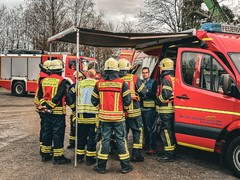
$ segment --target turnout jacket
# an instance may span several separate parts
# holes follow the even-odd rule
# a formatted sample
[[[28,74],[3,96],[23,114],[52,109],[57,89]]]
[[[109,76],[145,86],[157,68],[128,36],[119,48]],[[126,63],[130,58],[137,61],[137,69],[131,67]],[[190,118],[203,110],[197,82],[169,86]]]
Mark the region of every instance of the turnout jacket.
[[[99,80],[96,84],[93,90],[91,101],[94,106],[98,106],[99,108],[99,120],[105,122],[116,122],[123,121],[125,120],[124,107],[126,107],[130,105],[131,101],[131,97],[129,89],[127,83],[125,83],[122,79],[118,78],[118,76],[117,72],[111,72],[113,73],[104,74],[102,79]]]
[[[122,79],[127,83],[129,87],[132,100],[131,104],[130,105],[127,109],[127,113],[126,114],[127,118],[135,118],[141,116],[140,102],[140,98],[145,98],[145,97],[147,93],[147,89],[143,82],[137,77],[139,76],[131,74],[127,74],[124,76],[120,78]]]
[[[157,96],[158,96],[156,100],[156,111],[159,113],[174,113],[174,84],[175,78],[170,72],[163,75],[163,77],[161,83],[159,87]]]
[[[49,109],[52,110],[52,114],[61,115],[65,115],[66,113],[66,95],[67,81],[61,76],[57,74],[53,74],[46,78],[45,78],[41,81],[41,85],[38,93],[38,97],[40,100],[40,105],[45,106]]]

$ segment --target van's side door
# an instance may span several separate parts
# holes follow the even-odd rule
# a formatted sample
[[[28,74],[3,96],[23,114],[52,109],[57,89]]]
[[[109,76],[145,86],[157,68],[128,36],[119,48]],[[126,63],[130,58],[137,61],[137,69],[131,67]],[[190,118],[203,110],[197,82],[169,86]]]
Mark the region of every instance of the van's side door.
[[[174,101],[175,105],[175,120],[176,136],[178,144],[204,150],[214,152],[216,140],[222,130],[231,122],[233,118],[232,114],[235,98],[229,96],[223,95],[220,91],[221,86],[219,82],[221,74],[230,74],[231,77],[235,77],[233,75],[219,58],[215,54],[210,51],[201,49],[191,48],[193,49],[185,48],[179,48],[176,65]]]

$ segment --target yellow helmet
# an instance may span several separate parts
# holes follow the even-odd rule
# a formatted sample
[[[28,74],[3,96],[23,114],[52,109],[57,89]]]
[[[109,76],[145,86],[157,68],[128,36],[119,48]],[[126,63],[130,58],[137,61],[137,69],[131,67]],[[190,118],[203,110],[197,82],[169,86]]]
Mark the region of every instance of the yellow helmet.
[[[164,58],[164,60],[163,58],[159,64],[159,67],[163,70],[174,70],[174,62],[169,58]]]
[[[118,62],[113,58],[109,58],[109,59],[105,61],[105,63],[104,70],[108,70],[119,71],[118,64]]]
[[[48,60],[44,62],[42,66],[45,70],[49,70],[50,64],[51,66],[51,62],[52,61]]]
[[[126,59],[125,58],[121,58],[119,61],[119,70],[130,70],[131,66],[130,62]]]
[[[63,62],[60,60],[54,59],[56,60],[52,60],[50,65],[49,70],[53,71],[57,70],[61,70],[62,72],[63,68]]]

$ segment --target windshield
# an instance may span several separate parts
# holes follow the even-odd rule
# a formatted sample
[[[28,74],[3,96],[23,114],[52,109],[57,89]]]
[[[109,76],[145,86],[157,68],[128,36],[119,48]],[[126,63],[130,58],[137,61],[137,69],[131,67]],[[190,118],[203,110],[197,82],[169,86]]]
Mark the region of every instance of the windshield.
[[[235,66],[238,71],[239,74],[240,72],[240,53],[229,53],[229,55]]]

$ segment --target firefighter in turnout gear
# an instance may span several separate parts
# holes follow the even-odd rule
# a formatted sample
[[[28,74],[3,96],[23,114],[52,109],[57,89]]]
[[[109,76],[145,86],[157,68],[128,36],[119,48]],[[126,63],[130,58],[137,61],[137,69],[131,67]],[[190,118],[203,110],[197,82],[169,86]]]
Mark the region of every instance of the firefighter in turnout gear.
[[[164,58],[160,63],[159,65],[160,69],[160,78],[161,82],[158,91],[156,102],[156,106],[157,116],[156,120],[160,127],[160,132],[159,132],[163,143],[164,149],[164,155],[157,159],[161,162],[170,162],[174,161],[175,158],[174,153],[176,145],[176,142],[174,128],[174,74],[174,64],[172,60],[168,58]]]
[[[142,162],[144,161],[144,157],[142,156],[143,138],[143,125],[141,113],[140,102],[140,97],[145,98],[147,91],[147,89],[142,81],[136,75],[130,74],[127,72],[131,69],[130,63],[128,60],[124,59],[120,59],[119,62],[119,66],[120,72],[119,74],[121,79],[122,79],[127,83],[129,87],[132,100],[132,101],[126,112],[126,123],[127,135],[129,131],[130,128],[133,134],[133,144],[131,160],[133,162]]]
[[[127,84],[121,79],[119,77],[118,70],[119,72],[118,63],[115,59],[111,58],[105,62],[104,73],[102,77],[96,84],[93,91],[91,100],[93,105],[99,107],[99,118],[101,125],[101,129],[102,139],[100,142],[100,147],[98,153],[98,160],[97,164],[94,168],[94,170],[100,173],[106,173],[106,166],[108,158],[110,145],[111,136],[113,132],[115,133],[118,152],[119,157],[122,170],[121,169],[122,173],[127,173],[133,170],[133,168],[130,164],[130,157],[127,145],[126,138],[126,132],[124,126],[125,117],[124,116],[124,107],[128,107],[131,102],[131,98],[129,89]]]
[[[71,149],[75,147],[75,126],[76,114],[75,109],[76,109],[75,105],[76,95],[76,91],[75,89],[76,83],[73,83],[68,89],[67,93],[67,97],[66,101],[67,105],[71,108],[70,123],[70,129],[69,142],[69,146],[68,144],[67,149]],[[86,77],[82,71],[78,72],[78,76],[79,80],[80,81],[86,78]],[[75,71],[74,75],[76,79],[77,76],[77,73]]]
[[[78,137],[77,150],[77,159],[78,163],[82,163],[85,155],[86,153],[86,163],[87,165],[91,165],[96,163],[96,149],[95,134],[96,124],[98,124],[98,108],[94,106],[91,102],[91,98],[93,90],[97,81],[97,80],[94,79],[97,72],[93,69],[89,69],[86,75],[88,77],[84,80],[83,80],[78,83],[78,98],[77,102],[78,114],[78,134],[77,139]],[[86,151],[85,150],[85,146],[87,146]]]
[[[50,75],[50,73],[49,69],[51,61],[49,60],[46,61],[42,64],[39,65],[40,69],[40,71],[37,82],[38,85],[35,93],[34,102],[36,106],[35,110],[39,113],[40,119],[40,135],[39,139],[40,143],[40,153],[41,155],[42,140],[44,128],[45,114],[46,113],[42,112],[42,106],[40,106],[40,104],[39,100],[37,96],[39,87],[40,87],[40,83],[42,80]]]
[[[63,155],[64,138],[65,132],[66,123],[65,125],[66,105],[66,86],[67,82],[61,75],[63,70],[63,66],[61,60],[53,60],[51,63],[49,68],[52,74],[49,77],[45,78],[41,81],[41,85],[38,92],[38,99],[40,99],[40,105],[44,107],[46,115],[46,118],[44,124],[43,142],[42,147],[42,161],[47,161],[52,159],[51,153],[52,143],[53,141],[53,164],[63,164],[72,162]]]

